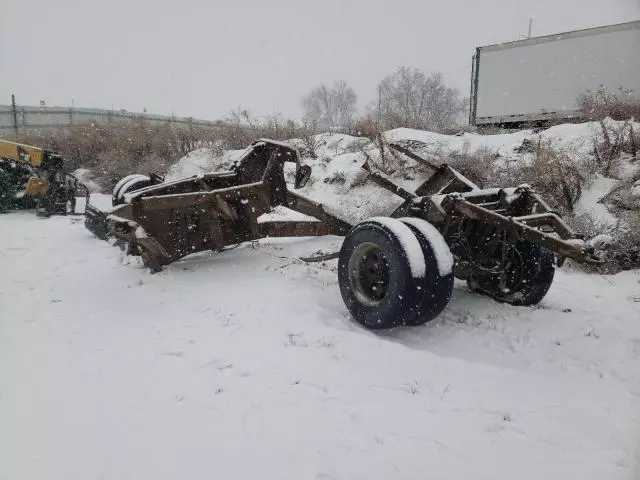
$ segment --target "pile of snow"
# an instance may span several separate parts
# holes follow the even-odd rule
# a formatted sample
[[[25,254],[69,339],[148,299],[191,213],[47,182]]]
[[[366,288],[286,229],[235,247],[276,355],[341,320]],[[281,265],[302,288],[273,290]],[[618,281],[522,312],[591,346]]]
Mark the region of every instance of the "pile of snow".
[[[308,184],[296,192],[317,202],[322,203],[327,211],[353,224],[374,216],[388,214],[403,203],[402,199],[373,183],[369,181],[360,182],[367,177],[362,167],[367,158],[360,152],[345,151],[333,156],[320,156],[316,159],[304,158],[304,163],[312,167],[312,174]],[[333,135],[324,135],[323,139],[329,144],[333,143]],[[293,183],[293,175],[288,179]]]
[[[86,186],[90,193],[96,193],[101,191],[101,187],[96,176],[94,171],[84,168],[79,168],[72,172],[73,176],[78,179],[78,181]]]
[[[189,153],[171,166],[165,176],[165,181],[171,181],[206,173],[229,170],[233,163],[241,157],[246,149],[236,150],[226,150],[221,152],[208,148],[199,148]]]
[[[312,144],[315,152],[318,157],[325,157],[332,158],[356,150],[358,146],[369,141],[361,137],[355,137],[350,135],[337,133],[321,133],[313,136]],[[300,139],[293,139],[289,142],[303,151],[310,146]]]
[[[602,201],[619,182],[618,180],[604,177],[596,173],[596,177],[591,183],[587,189],[583,190],[581,197],[575,207],[576,213],[588,213],[594,221],[602,226],[611,227],[615,226],[618,222],[617,218],[613,215]]]
[[[460,152],[466,150],[471,152],[483,148],[487,148],[498,153],[503,156],[508,157],[514,154],[515,149],[522,144],[523,140],[531,137],[533,131],[525,130],[514,133],[490,135],[483,135],[472,133],[465,133],[461,135],[448,135],[425,131],[406,128],[399,128],[385,132],[384,137],[387,142],[412,142],[412,146],[425,153],[444,157],[454,152]]]
[[[524,130],[508,133],[486,135],[466,132],[458,135],[448,135],[406,128],[400,128],[384,132],[385,139],[390,142],[408,141],[419,147],[426,153],[443,156],[458,152],[466,151],[471,152],[481,149],[487,149],[508,160],[515,160],[522,159],[522,154],[518,151],[526,140],[535,146],[538,142],[544,143],[549,142],[555,147],[571,152],[577,156],[588,155],[592,153],[594,136],[602,134],[602,125],[598,122],[583,122],[585,123],[556,125],[542,131]],[[608,129],[617,129],[625,123],[607,119],[603,122]],[[640,123],[634,123],[634,130],[640,129]]]

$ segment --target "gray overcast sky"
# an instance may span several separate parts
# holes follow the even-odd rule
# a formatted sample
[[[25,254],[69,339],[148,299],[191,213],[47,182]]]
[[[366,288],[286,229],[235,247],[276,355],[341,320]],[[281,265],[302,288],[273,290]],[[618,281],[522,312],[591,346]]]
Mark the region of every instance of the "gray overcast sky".
[[[527,34],[529,16],[533,18],[534,36],[640,19],[640,0],[231,0],[0,0],[0,105],[9,102],[12,91],[20,104],[36,104],[42,98],[55,105],[89,106],[166,113],[212,119],[223,117],[232,109],[240,106],[260,115],[278,112],[291,116],[300,116],[300,98],[314,85],[343,78],[357,90],[360,108],[374,98],[376,85],[383,76],[404,65],[442,72],[447,83],[468,93],[471,57],[476,46],[515,40]]]

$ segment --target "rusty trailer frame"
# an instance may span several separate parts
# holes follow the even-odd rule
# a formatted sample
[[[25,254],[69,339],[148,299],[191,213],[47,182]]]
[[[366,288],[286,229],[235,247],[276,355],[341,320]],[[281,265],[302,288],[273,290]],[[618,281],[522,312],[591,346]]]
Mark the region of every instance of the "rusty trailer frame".
[[[291,162],[295,168],[295,189],[302,188],[310,178],[311,168],[301,164],[299,151],[288,144],[262,138],[252,143],[231,171],[195,176],[172,182],[158,180],[143,188],[122,187],[113,198],[124,203],[116,204],[111,212],[102,212],[88,204],[85,225],[100,238],[111,237],[130,254],[140,256],[146,266],[155,272],[189,254],[204,251],[222,251],[234,245],[267,237],[345,236],[341,251],[303,260],[310,261],[339,258],[339,284],[346,305],[357,320],[371,328],[385,328],[399,324],[418,325],[436,316],[448,302],[453,286],[453,276],[466,281],[471,289],[513,305],[530,305],[539,302],[547,292],[553,279],[553,269],[567,258],[586,263],[601,263],[593,247],[569,227],[530,186],[482,189],[446,164],[436,165],[397,144],[389,144],[394,155],[404,155],[419,163],[430,173],[429,178],[413,192],[401,187],[366,162],[363,166],[372,182],[404,199],[403,203],[385,220],[366,221],[354,226],[330,213],[321,205],[289,189],[285,180],[284,165]],[[431,272],[423,278],[406,282],[408,260],[396,251],[403,248],[396,238],[401,227],[417,238],[425,258],[433,258],[434,252],[425,233],[432,226],[453,260],[451,274]],[[307,221],[258,221],[261,215],[271,212],[275,206],[283,206],[314,218]],[[386,297],[380,293],[399,289],[404,289]],[[400,287],[389,283],[393,277]],[[126,185],[140,184],[135,180]]]
[[[92,206],[87,207],[85,226],[101,238],[114,237],[119,245],[126,246],[128,254],[141,256],[145,265],[157,272],[164,266],[190,254],[208,250],[221,251],[229,246],[266,237],[317,236],[332,234],[345,235],[351,225],[327,213],[321,205],[288,190],[284,175],[284,163],[291,162],[295,167],[295,188],[303,187],[311,173],[310,167],[301,165],[299,152],[289,145],[267,139],[261,139],[252,143],[232,171],[208,174],[149,186],[125,194],[125,203],[118,205],[110,212],[102,212]],[[270,212],[275,206],[284,206],[318,219],[306,221],[281,221],[259,222],[257,217]]]

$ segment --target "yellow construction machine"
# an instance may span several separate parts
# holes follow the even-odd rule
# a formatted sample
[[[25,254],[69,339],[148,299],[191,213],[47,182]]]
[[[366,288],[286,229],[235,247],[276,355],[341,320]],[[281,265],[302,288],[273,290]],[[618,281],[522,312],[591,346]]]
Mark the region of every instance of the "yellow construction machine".
[[[88,200],[89,196],[87,187],[79,182],[77,178],[64,170],[64,161],[61,155],[54,152],[37,147],[20,144],[0,139],[0,214],[15,209],[28,209],[35,208],[37,215],[46,217],[56,214],[66,215],[75,213],[76,197],[83,196]]]

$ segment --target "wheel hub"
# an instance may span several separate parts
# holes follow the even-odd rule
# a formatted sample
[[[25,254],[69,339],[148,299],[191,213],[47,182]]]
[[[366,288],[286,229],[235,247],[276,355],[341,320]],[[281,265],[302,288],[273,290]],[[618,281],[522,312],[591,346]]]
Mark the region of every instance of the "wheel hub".
[[[385,297],[388,291],[390,274],[388,261],[382,250],[376,245],[372,243],[363,243],[357,247],[351,256],[349,263],[349,278],[352,289],[358,298],[363,304],[372,305],[379,304]]]

